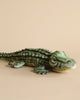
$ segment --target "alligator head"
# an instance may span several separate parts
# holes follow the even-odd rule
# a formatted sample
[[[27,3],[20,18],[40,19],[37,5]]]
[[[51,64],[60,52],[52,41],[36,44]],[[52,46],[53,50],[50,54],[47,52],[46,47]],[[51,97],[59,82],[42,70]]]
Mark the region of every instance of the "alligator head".
[[[49,63],[52,68],[53,71],[59,72],[69,69],[75,68],[76,67],[76,63],[75,60],[67,56],[64,51],[55,51],[55,53],[54,51],[50,57]]]

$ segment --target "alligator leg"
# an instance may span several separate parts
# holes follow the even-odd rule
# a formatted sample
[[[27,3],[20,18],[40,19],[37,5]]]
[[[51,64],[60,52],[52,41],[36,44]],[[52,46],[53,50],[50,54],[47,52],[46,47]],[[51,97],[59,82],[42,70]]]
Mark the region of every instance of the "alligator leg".
[[[34,72],[38,73],[39,74],[46,74],[50,71],[46,69],[45,70],[45,66],[42,65],[34,67]]]
[[[18,68],[22,67],[25,63],[24,61],[11,61],[13,62],[9,62],[9,65],[14,68]]]

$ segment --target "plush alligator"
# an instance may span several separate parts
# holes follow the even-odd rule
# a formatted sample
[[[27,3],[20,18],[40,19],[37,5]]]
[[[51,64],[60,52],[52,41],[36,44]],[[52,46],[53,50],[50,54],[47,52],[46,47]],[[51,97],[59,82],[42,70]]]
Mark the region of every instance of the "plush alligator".
[[[29,66],[33,66],[34,68],[34,72],[38,73],[39,74],[46,74],[51,71],[56,72],[61,72],[65,70],[74,68],[76,67],[76,63],[75,60],[67,56],[64,51],[58,51],[52,52],[48,50],[39,48],[38,49],[34,49],[26,48],[27,49],[22,49],[22,50],[10,53],[0,53],[0,58],[2,58],[8,60],[9,60],[9,65],[14,68],[19,68],[25,65]]]

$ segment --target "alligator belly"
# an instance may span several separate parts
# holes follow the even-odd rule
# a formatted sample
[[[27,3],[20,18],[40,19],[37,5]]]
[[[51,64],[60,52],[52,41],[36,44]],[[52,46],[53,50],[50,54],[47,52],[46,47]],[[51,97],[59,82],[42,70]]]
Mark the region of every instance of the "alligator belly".
[[[38,66],[39,66],[39,65],[44,63],[44,60],[39,58],[31,57],[27,57],[25,61],[25,65],[30,66],[35,66],[33,67]]]

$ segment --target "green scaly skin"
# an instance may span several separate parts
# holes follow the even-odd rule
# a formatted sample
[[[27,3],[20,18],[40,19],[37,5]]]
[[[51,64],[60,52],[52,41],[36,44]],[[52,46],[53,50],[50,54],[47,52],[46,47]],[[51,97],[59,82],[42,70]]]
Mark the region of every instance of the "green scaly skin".
[[[52,52],[48,50],[44,49],[39,49],[41,48],[35,49],[25,48],[27,49],[23,49],[23,50],[10,53],[0,53],[0,58],[2,58],[8,60],[9,60],[9,64],[10,66],[15,68],[19,68],[25,65],[29,66],[33,66],[34,68],[34,72],[38,73],[39,74],[45,74],[51,71],[60,72],[61,72],[68,69],[74,68],[76,65],[76,64],[75,60],[67,56],[64,52],[65,51],[58,51]]]

